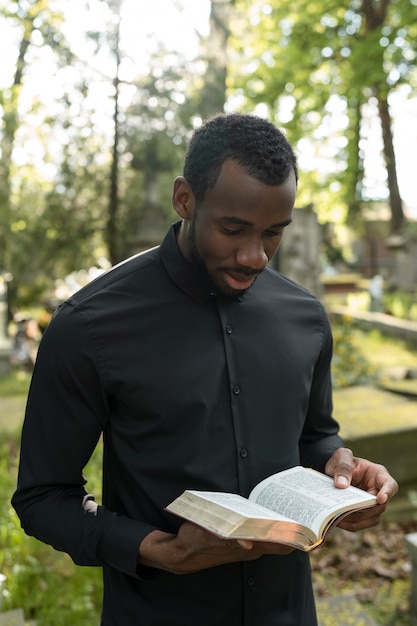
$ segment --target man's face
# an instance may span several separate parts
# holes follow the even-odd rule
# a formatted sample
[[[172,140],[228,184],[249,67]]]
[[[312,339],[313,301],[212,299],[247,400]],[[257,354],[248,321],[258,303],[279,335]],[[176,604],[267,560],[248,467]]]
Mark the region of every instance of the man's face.
[[[267,185],[248,175],[244,168],[231,159],[224,163],[219,177],[214,187],[208,190],[202,202],[194,208],[192,216],[188,222],[187,237],[182,251],[186,258],[197,265],[210,280],[219,293],[228,296],[236,296],[248,289],[253,283],[275,253],[280,245],[284,229],[291,221],[296,191],[296,181],[293,171],[282,185],[273,186]]]

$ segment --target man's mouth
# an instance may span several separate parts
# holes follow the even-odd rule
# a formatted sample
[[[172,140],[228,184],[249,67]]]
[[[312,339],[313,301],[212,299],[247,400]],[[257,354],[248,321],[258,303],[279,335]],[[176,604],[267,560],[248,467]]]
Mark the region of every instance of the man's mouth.
[[[226,269],[224,269],[223,272],[225,279],[227,283],[232,289],[239,290],[244,290],[251,286],[259,274],[259,272],[244,273]]]

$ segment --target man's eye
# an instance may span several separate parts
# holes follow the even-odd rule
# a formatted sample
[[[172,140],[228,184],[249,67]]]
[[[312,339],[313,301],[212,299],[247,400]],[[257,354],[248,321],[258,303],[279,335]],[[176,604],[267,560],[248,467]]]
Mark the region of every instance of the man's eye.
[[[242,229],[231,229],[224,227],[223,228],[223,232],[226,234],[231,236],[240,234],[242,231]]]
[[[267,230],[265,234],[269,237],[275,237],[282,236],[283,232],[282,230],[278,231],[272,230]]]

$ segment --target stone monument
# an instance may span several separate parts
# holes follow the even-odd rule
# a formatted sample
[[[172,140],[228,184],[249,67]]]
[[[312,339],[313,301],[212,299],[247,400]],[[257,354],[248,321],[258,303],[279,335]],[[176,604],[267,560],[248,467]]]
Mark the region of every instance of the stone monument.
[[[295,208],[293,212],[293,222],[286,228],[275,266],[280,272],[307,289],[317,297],[321,297],[322,293],[320,278],[321,269],[320,264],[321,236],[321,229],[311,203],[304,208]]]
[[[417,265],[416,261],[417,251],[417,241],[411,236],[407,234],[395,234],[388,237],[386,241],[386,247],[392,251],[394,263],[390,273],[388,282],[390,287],[399,291],[414,292],[417,284]]]

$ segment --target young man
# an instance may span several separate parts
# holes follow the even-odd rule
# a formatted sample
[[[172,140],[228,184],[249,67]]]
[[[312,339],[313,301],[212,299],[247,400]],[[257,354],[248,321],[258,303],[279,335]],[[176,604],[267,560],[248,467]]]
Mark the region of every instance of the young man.
[[[293,151],[281,132],[268,122],[253,116],[232,114],[212,117],[194,134],[185,160],[184,175],[174,180],[173,205],[181,220],[172,226],[161,246],[125,261],[80,291],[60,307],[44,336],[37,358],[24,424],[18,488],[12,500],[26,532],[70,554],[77,564],[104,566],[104,594],[102,618],[103,626],[316,626],[308,555],[278,544],[222,540],[192,524],[182,522],[163,509],[185,489],[230,491],[247,496],[255,484],[269,475],[300,463],[324,471],[342,488],[351,483],[378,495],[377,506],[344,520],[344,527],[354,531],[375,525],[398,486],[383,467],[353,456],[338,436],[338,424],[332,417],[330,366],[332,341],[328,321],[319,300],[268,266],[291,219],[296,194],[297,168]],[[98,507],[87,500],[82,471],[102,434],[104,438],[103,505]]]

